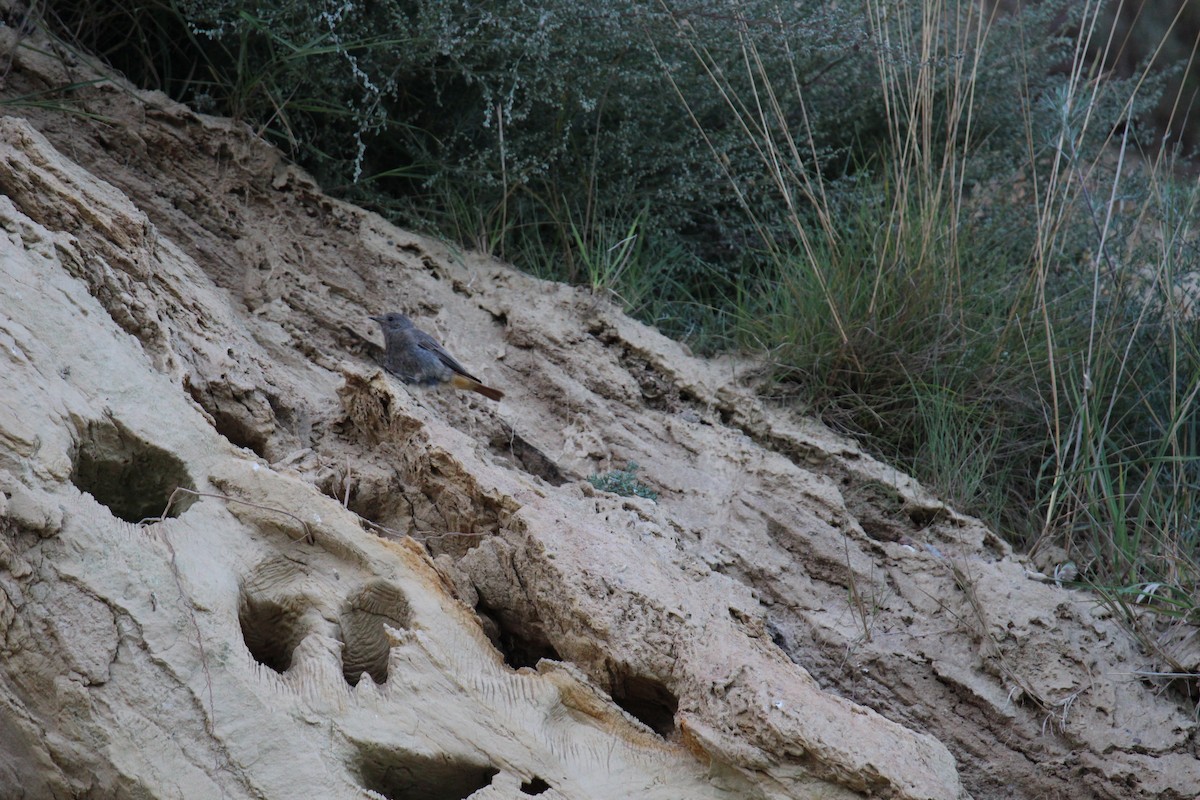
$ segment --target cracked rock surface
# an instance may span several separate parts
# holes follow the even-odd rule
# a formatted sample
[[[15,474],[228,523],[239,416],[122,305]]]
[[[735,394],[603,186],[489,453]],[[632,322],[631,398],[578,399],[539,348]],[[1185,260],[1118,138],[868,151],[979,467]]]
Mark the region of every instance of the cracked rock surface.
[[[19,797],[274,798],[477,798],[886,798],[1194,797],[1200,789],[1192,704],[1133,676],[1149,662],[1092,597],[1031,579],[1029,567],[990,531],[814,422],[758,398],[751,363],[699,359],[597,297],[395,228],[377,216],[323,195],[313,181],[233,122],[206,117],[110,78],[72,97],[88,116],[13,107],[0,124],[0,788],[20,787]],[[504,402],[404,386],[378,368],[379,334],[368,314],[405,311],[484,381],[506,391]],[[80,72],[35,38],[15,50],[5,94],[80,81]],[[633,462],[658,501],[597,491],[583,478]]]

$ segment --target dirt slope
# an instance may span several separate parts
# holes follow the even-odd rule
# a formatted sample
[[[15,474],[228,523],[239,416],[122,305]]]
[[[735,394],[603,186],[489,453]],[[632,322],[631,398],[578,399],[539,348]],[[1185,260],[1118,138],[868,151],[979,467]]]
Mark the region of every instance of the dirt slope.
[[[0,783],[28,797],[296,797],[399,797],[726,798],[1195,797],[1200,791],[1193,706],[1135,676],[1151,665],[1091,597],[1046,584],[979,522],[953,513],[915,484],[814,423],[755,397],[746,363],[701,360],[583,291],[538,281],[500,263],[396,229],[374,215],[331,199],[241,126],[106,81],[72,96],[87,116],[9,105],[0,127]],[[406,311],[484,381],[507,392],[504,402],[405,387],[376,368],[380,339],[369,313]],[[88,67],[33,35],[13,50],[2,98],[90,78]],[[635,461],[658,501],[594,491],[583,477]],[[191,488],[161,524],[131,524],[162,512],[175,486]]]

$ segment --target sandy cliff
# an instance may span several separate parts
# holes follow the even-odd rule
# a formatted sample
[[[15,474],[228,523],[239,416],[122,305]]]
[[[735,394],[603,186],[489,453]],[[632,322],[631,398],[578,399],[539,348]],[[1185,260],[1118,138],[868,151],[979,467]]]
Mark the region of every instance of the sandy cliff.
[[[332,199],[241,127],[106,80],[71,96],[83,115],[18,104],[0,106],[0,697],[0,797],[495,798],[1188,797],[1200,791],[1193,706],[1134,675],[1150,665],[1092,597],[1044,583],[992,533],[817,424],[757,398],[741,361],[698,359],[601,299],[392,227],[375,215]],[[506,399],[407,388],[377,368],[380,334],[368,314],[406,311]],[[14,48],[1,99],[81,80],[89,68],[33,35]],[[597,492],[582,478],[635,461],[658,501]]]

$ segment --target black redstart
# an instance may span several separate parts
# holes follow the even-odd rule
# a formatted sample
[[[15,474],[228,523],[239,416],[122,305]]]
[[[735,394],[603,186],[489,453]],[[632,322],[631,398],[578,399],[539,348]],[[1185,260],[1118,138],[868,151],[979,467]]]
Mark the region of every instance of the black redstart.
[[[431,335],[416,327],[408,317],[401,313],[393,312],[384,315],[369,317],[381,325],[384,334],[386,349],[384,360],[385,369],[406,383],[428,386],[449,383],[455,388],[474,391],[496,401],[502,400],[503,392],[485,385],[467,371]]]

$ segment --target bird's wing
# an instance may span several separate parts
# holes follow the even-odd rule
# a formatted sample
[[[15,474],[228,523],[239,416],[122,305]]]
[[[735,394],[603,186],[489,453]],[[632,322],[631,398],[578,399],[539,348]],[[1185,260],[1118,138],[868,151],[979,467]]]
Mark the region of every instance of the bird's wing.
[[[440,361],[453,371],[479,383],[479,379],[469,373],[454,357],[450,355],[434,337],[424,331],[414,328],[417,343],[421,348],[430,352],[438,357]]]

